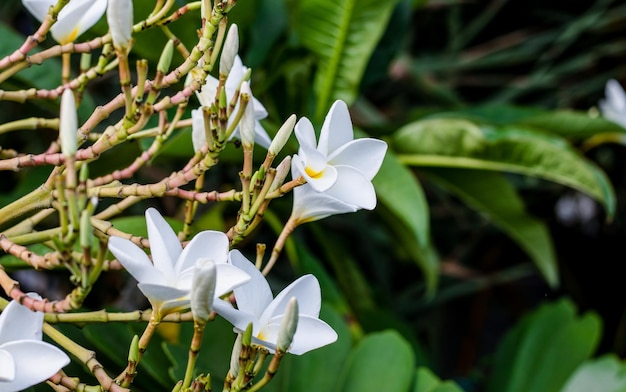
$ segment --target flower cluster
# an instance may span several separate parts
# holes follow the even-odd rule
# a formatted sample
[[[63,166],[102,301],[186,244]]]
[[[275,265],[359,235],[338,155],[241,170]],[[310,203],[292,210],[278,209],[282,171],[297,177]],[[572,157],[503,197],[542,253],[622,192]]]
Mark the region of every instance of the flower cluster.
[[[42,341],[42,328],[44,316],[42,312],[34,312],[12,300],[0,315],[0,391],[19,391],[41,382],[52,376],[71,361],[63,351],[52,345]],[[28,294],[33,298],[42,299],[35,294]]]

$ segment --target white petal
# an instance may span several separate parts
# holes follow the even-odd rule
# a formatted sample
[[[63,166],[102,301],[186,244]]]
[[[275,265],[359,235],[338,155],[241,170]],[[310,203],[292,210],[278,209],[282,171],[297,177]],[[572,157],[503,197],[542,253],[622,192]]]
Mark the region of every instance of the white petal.
[[[336,166],[338,177],[334,185],[326,191],[326,194],[345,203],[354,205],[359,208],[370,210],[376,207],[376,195],[375,190],[370,180],[361,172],[354,168],[346,166]]]
[[[214,311],[228,321],[234,326],[236,330],[240,331],[244,331],[251,322],[253,325],[253,333],[255,332],[254,329],[255,325],[258,329],[258,323],[256,318],[253,314],[233,308],[230,304],[225,301],[220,299],[216,299],[213,304]]]
[[[0,315],[0,345],[17,340],[42,340],[42,327],[44,315],[43,312],[35,312],[22,305],[16,301],[11,301]],[[32,293],[27,294],[32,298],[41,299],[39,295]]]
[[[250,281],[241,286],[234,289],[235,297],[237,301],[237,306],[239,310],[252,314],[257,318],[261,315],[267,306],[271,303],[273,296],[268,282],[258,269],[237,250],[234,250],[229,253],[229,260],[232,265],[241,269],[250,276]]]
[[[1,391],[19,391],[44,381],[53,375],[70,362],[69,357],[62,351],[58,348],[50,344],[41,341],[27,340],[20,340],[3,345],[2,349],[10,353],[15,363],[15,378],[11,381],[0,384]]]
[[[192,122],[192,143],[194,152],[198,152],[206,142],[206,136],[204,124],[204,117],[202,112],[202,108],[191,110]]]
[[[0,345],[0,383],[14,380],[15,376],[15,364],[13,358],[10,353],[2,349],[2,345]],[[2,384],[0,384],[0,389],[2,389]]]
[[[626,111],[626,94],[620,83],[612,79],[607,82],[605,89],[606,97],[607,101],[615,110],[620,111]]]
[[[361,172],[370,180],[377,174],[383,161],[387,148],[387,143],[381,140],[370,138],[357,139],[347,143],[334,151],[332,155],[328,157],[328,164],[335,165],[351,166],[357,169]]]
[[[90,1],[71,1],[59,13],[57,22],[53,25],[50,31],[54,39],[58,42],[62,44],[74,41],[80,35],[93,26],[102,16],[106,10],[107,6],[107,0],[94,0]]]
[[[225,264],[227,261],[227,257],[229,249],[229,244],[228,237],[223,232],[215,231],[202,231],[195,236],[182,251],[179,256],[175,266],[175,271],[177,275],[186,270],[195,266],[197,260],[201,258],[206,258],[210,259],[216,264]]]
[[[288,303],[291,298],[295,297],[298,303],[299,314],[315,317],[319,316],[321,305],[321,292],[318,280],[311,274],[300,277],[280,292],[263,313],[260,319],[261,325],[269,324],[269,320],[274,318],[283,314]]]
[[[215,291],[216,296],[221,296],[230,292],[235,288],[240,286],[250,281],[250,276],[245,272],[239,268],[229,264],[216,264],[217,274],[217,281]]]
[[[294,188],[293,193],[293,203],[292,216],[297,219],[299,223],[309,222],[321,219],[331,215],[353,212],[359,210],[356,206],[346,203],[331,196],[326,193],[320,193],[315,191],[308,183],[304,185]]]
[[[299,152],[304,153],[302,159],[299,155],[295,154],[292,160],[292,165],[295,165],[300,173],[317,192],[323,192],[332,186],[337,181],[337,172],[335,168],[326,164],[326,157],[314,149],[310,149],[307,145],[302,145]]]
[[[108,243],[108,247],[111,252],[131,275],[139,282],[144,283],[164,284],[167,277],[155,269],[152,263],[143,250],[129,240],[119,237],[110,237]]]
[[[138,287],[149,301],[155,311],[160,311],[162,315],[172,311],[180,310],[189,306],[190,298],[190,293],[191,287],[184,289],[176,288],[169,286],[139,283]]]
[[[334,329],[326,323],[318,318],[305,315],[300,315],[295,335],[291,346],[290,347],[289,352],[296,355],[300,355],[312,350],[332,343],[336,341],[338,336]]]
[[[265,119],[268,115],[268,113],[266,109],[262,103],[257,99],[256,99],[253,95],[252,100],[254,103],[254,108],[255,118],[258,120]]]
[[[271,143],[271,139],[261,124],[260,121],[256,121],[255,126],[255,143],[267,149]]]
[[[243,78],[244,74],[247,70],[247,67],[244,66],[240,57],[237,55],[233,63],[233,66],[226,80],[225,85],[228,100],[233,96]]]
[[[205,84],[202,87],[199,93],[196,94],[201,106],[205,106],[209,107],[215,102],[217,91],[217,87],[219,84],[219,80],[210,75],[208,75],[205,80]]]
[[[294,128],[294,132],[300,146],[307,144],[313,148],[317,146],[315,131],[312,124],[308,118],[302,117],[296,124]]]
[[[57,2],[54,0],[22,0],[22,3],[25,7],[35,18],[41,22],[44,20],[48,12],[50,6],[54,5]]]
[[[183,249],[181,244],[173,230],[157,210],[153,208],[148,208],[145,212],[152,259],[155,268],[167,276],[174,273],[174,266]]]
[[[338,100],[331,107],[324,121],[320,134],[318,146],[318,150],[327,156],[331,154],[337,149],[343,145],[353,140],[354,137],[352,124],[347,106],[344,101]]]

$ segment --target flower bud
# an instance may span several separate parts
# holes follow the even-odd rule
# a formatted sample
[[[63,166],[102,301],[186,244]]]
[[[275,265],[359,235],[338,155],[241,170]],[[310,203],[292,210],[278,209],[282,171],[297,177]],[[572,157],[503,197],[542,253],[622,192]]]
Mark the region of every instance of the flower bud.
[[[169,70],[171,64],[174,48],[174,40],[168,40],[162,52],[157,65],[157,71],[166,74]]]
[[[65,89],[61,97],[60,114],[60,136],[62,153],[67,157],[75,155],[77,148],[77,137],[78,123],[76,107],[74,95],[72,89]]]
[[[129,44],[131,39],[133,27],[133,7],[132,0],[109,0],[107,10],[107,18],[114,47],[118,50],[126,52],[125,51]]]
[[[277,344],[277,351],[283,352],[287,352],[292,342],[297,329],[299,317],[297,299],[292,296],[287,305],[281,323],[278,335]]]
[[[194,321],[200,324],[204,324],[208,321],[212,306],[215,293],[216,279],[216,268],[215,264],[211,259],[205,258],[201,258],[197,260],[192,282],[190,302]]]
[[[239,44],[238,28],[236,24],[233,24],[229,29],[221,53],[219,70],[220,74],[228,75],[230,72],[234,63],[235,58],[238,54]]]
[[[93,244],[93,240],[91,219],[91,215],[88,210],[84,210],[81,212],[80,225],[80,243],[81,247],[86,248],[91,248]]]
[[[230,361],[230,366],[229,373],[232,378],[238,377],[239,369],[239,358],[241,353],[242,345],[242,334],[238,333],[232,349]]]
[[[252,93],[248,82],[243,82],[241,88],[241,96],[242,104],[246,103],[242,100],[247,100],[247,103],[241,119],[240,126],[241,141],[244,147],[252,148],[254,144],[256,122],[254,112],[254,104],[252,98]]]
[[[242,346],[248,347],[250,346],[252,342],[252,338],[253,324],[249,323],[242,335]]]
[[[293,131],[296,121],[296,115],[292,114],[283,124],[279,130],[276,134],[270,145],[268,149],[268,153],[275,156],[279,153],[286,143],[291,135]]]
[[[276,168],[276,173],[269,190],[270,193],[278,189],[283,183],[290,171],[291,165],[291,156],[286,156],[283,160]]]
[[[129,351],[128,360],[130,362],[136,363],[139,359],[139,337],[135,334],[131,342]]]

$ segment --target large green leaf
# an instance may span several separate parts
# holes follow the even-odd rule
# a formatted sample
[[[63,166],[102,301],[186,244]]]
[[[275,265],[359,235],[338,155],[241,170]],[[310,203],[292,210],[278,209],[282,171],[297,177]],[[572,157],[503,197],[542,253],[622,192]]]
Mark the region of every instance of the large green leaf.
[[[334,391],[353,392],[407,391],[412,383],[414,375],[415,358],[410,345],[396,332],[392,330],[368,334],[350,354],[347,361],[338,386]]]
[[[468,168],[497,171],[507,171],[541,178],[568,186],[585,193],[603,203],[609,216],[615,213],[615,197],[613,189],[606,175],[594,164],[573,150],[565,140],[559,137],[522,128],[513,127],[501,128],[480,127],[470,121],[457,119],[431,119],[411,123],[397,131],[392,138],[392,146],[404,164],[423,166]]]
[[[547,392],[560,390],[577,367],[592,355],[598,343],[601,332],[601,321],[596,314],[588,313],[577,317],[575,306],[568,300],[564,299],[555,303],[543,305],[524,319],[512,330],[508,333],[495,355],[493,374],[489,381],[488,391],[499,392]]]
[[[597,359],[591,360],[586,362],[580,366],[568,381],[561,392],[583,392],[592,391],[615,392],[622,392],[626,391],[626,364],[620,361],[614,354],[610,354]]]
[[[451,381],[442,381],[429,369],[425,367],[421,367],[416,370],[413,392],[462,392],[463,390],[455,383]]]
[[[314,84],[317,101],[316,117],[320,119],[334,99],[341,99],[350,104],[356,96],[359,84],[368,61],[376,45],[382,36],[396,2],[395,0],[380,1],[376,0],[302,0],[295,25],[303,45],[317,55],[319,62]]]
[[[553,287],[558,284],[558,269],[551,238],[549,232],[543,223],[527,214],[522,201],[512,185],[499,173],[479,170],[444,168],[425,168],[425,173],[438,184],[456,195],[471,207],[483,214],[492,222],[502,229],[524,249],[534,262],[548,283]]]

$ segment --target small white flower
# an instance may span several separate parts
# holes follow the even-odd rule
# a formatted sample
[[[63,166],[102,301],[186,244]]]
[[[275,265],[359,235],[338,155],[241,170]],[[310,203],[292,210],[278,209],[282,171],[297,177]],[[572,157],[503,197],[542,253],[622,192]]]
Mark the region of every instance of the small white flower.
[[[243,331],[252,323],[253,342],[268,348],[271,352],[275,352],[281,325],[288,304],[292,297],[296,299],[298,306],[298,324],[290,347],[288,351],[294,354],[299,355],[334,342],[338,339],[336,332],[327,324],[318,318],[321,306],[321,293],[319,283],[313,275],[306,275],[299,278],[284,289],[274,299],[269,284],[265,278],[252,263],[245,258],[238,250],[230,251],[229,260],[233,265],[242,269],[250,275],[251,279],[248,283],[234,289],[234,293],[237,304],[237,309],[233,308],[229,303],[223,300],[215,300],[214,305],[215,311],[234,325],[235,329],[239,332]]]
[[[197,234],[184,249],[174,232],[155,208],[149,208],[146,212],[146,217],[152,260],[137,245],[126,239],[118,237],[111,237],[108,244],[109,249],[125,268],[138,282],[138,287],[149,300],[155,312],[162,316],[168,313],[181,310],[189,307],[193,275],[198,259],[211,259],[215,264],[217,276],[215,295],[220,296],[231,291],[235,287],[249,281],[249,276],[239,269],[227,263],[229,244],[227,236],[220,231],[203,231]]]
[[[0,392],[20,391],[40,383],[52,376],[71,361],[69,357],[57,347],[42,341],[42,328],[44,316],[42,312],[34,312],[12,300],[0,315]],[[35,294],[28,294],[33,298],[42,299]]]
[[[271,139],[261,124],[259,120],[266,118],[268,114],[264,106],[253,96],[250,97],[254,107],[255,139],[256,144],[268,148],[271,142]],[[230,101],[238,88],[248,68],[244,66],[240,57],[235,55],[234,63],[225,82],[225,90],[227,98]],[[206,141],[204,126],[204,121],[201,108],[192,110],[192,131],[193,135],[194,151],[198,151]],[[206,79],[204,86],[196,95],[202,106],[211,106],[216,97],[219,80],[210,75]],[[240,139],[239,132],[239,126],[230,137]],[[234,113],[238,111],[239,103],[234,108]]]
[[[605,89],[606,99],[600,100],[599,105],[602,113],[605,118],[616,123],[625,128],[626,128],[626,94],[623,88],[616,80],[611,79],[607,83]]]
[[[102,16],[106,10],[107,6],[107,0],[71,0],[60,12],[58,16],[57,21],[50,30],[52,37],[61,44],[72,42],[79,36],[95,24]],[[43,22],[47,15],[50,7],[56,4],[58,0],[22,0],[23,4],[31,14],[41,22]]]
[[[133,5],[132,0],[109,0],[107,11],[107,22],[108,22],[114,47],[124,50],[128,46],[131,39],[133,27]]]
[[[388,145],[383,141],[371,138],[354,139],[352,124],[347,106],[343,101],[335,101],[324,121],[318,142],[311,122],[304,117],[295,125],[295,132],[300,145],[299,153],[292,158],[292,174],[294,178],[301,175],[307,180],[307,184],[294,188],[294,205],[292,215],[299,223],[320,219],[330,215],[355,211],[359,209],[373,209],[376,205],[376,194],[371,181],[380,168]]]

